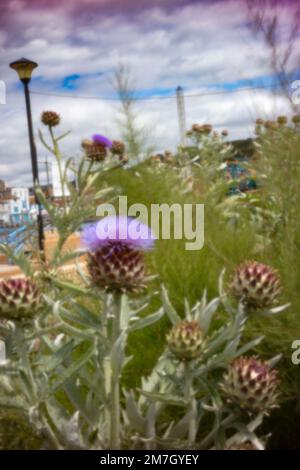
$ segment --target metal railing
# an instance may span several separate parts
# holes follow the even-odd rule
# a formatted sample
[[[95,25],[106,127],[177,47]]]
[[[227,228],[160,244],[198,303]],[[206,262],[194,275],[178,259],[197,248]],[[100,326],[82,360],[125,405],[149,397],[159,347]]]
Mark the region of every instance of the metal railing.
[[[6,237],[6,244],[10,246],[13,249],[15,254],[18,254],[21,250],[25,248],[26,244],[33,244],[34,240],[36,237],[36,229],[34,224],[28,224],[18,228],[12,232],[9,233]],[[10,265],[12,260],[8,260]]]

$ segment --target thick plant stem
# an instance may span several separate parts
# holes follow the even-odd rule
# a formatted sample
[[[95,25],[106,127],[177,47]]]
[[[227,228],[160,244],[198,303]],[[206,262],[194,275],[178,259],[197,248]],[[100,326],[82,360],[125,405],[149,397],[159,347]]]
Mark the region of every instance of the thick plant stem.
[[[112,325],[111,340],[111,371],[110,394],[110,447],[108,448],[115,450],[120,449],[120,410],[120,371],[118,366],[117,368],[113,357],[113,353],[116,342],[120,336],[121,330],[120,326],[121,324],[122,296],[120,293],[114,293],[114,303],[113,308],[114,308]]]
[[[188,437],[188,445],[191,446],[195,443],[197,432],[197,401],[195,397],[195,394],[193,386],[193,377],[191,371],[191,364],[188,362],[184,363],[185,383],[185,397],[184,395],[185,400],[188,404],[188,410],[191,414],[189,422]]]
[[[62,191],[62,195],[64,211],[65,215],[67,210],[65,194],[65,183],[62,170],[61,159],[61,154],[58,145],[57,141],[54,136],[53,130],[51,126],[49,126],[49,130],[51,137],[53,145],[53,152],[56,158],[57,163],[58,167],[60,182]]]
[[[60,445],[59,439],[56,434],[58,434],[58,432],[54,423],[48,411],[47,406],[45,402],[41,402],[39,405],[39,413],[41,422],[43,425],[48,439],[52,446],[54,450],[62,450],[64,449],[61,444]]]
[[[52,426],[51,419],[47,411],[46,403],[40,402],[39,399],[38,389],[31,366],[30,360],[28,354],[27,346],[24,334],[24,328],[22,324],[16,321],[15,326],[15,339],[21,362],[23,371],[26,376],[27,392],[29,405],[37,409],[40,422],[44,428],[47,437],[53,448],[58,450],[63,448],[60,444],[58,437],[56,436]]]
[[[213,444],[216,432],[216,429],[213,429],[200,443],[200,445],[196,448],[201,449],[206,449],[211,445]],[[221,422],[221,426],[225,427],[229,425],[236,420],[236,419],[238,415],[233,413],[229,415]]]

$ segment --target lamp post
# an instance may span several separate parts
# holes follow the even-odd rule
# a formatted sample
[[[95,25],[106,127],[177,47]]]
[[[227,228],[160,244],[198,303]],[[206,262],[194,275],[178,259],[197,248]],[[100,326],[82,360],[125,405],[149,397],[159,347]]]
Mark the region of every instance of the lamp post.
[[[34,186],[39,183],[39,177],[37,157],[36,147],[35,145],[34,138],[32,121],[30,97],[29,88],[29,83],[31,79],[32,72],[39,64],[24,58],[22,58],[12,63],[11,62],[10,67],[16,71],[18,75],[20,80],[24,84],[24,89],[26,106],[28,129],[30,147],[31,157],[32,173]],[[42,258],[44,259],[44,232],[42,214],[42,209],[35,192],[35,201],[38,208],[37,222],[38,226],[38,241],[40,253]]]

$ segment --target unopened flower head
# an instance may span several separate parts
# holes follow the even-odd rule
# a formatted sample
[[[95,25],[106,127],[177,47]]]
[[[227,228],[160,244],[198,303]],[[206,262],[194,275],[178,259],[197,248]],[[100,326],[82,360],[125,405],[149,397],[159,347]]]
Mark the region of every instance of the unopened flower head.
[[[204,124],[202,127],[202,132],[206,134],[210,134],[211,133],[213,128],[212,125],[208,124]]]
[[[235,405],[241,409],[251,413],[268,413],[269,410],[277,405],[279,379],[277,370],[271,368],[269,364],[255,357],[239,357],[233,361],[229,367],[227,372],[224,376],[221,388],[226,396],[229,403]]]
[[[169,348],[176,357],[184,361],[189,361],[198,357],[201,353],[203,346],[203,334],[197,321],[195,320],[184,320],[176,324],[172,328],[167,336],[167,341]]]
[[[196,133],[201,131],[202,127],[201,125],[197,124],[193,124],[191,130],[192,132],[196,132]]]
[[[114,155],[118,155],[119,157],[123,157],[123,156],[125,152],[125,146],[123,142],[114,140],[116,141],[114,141],[112,142],[111,151]]]
[[[257,118],[256,121],[256,125],[258,126],[262,126],[264,124],[264,120],[261,118]]]
[[[137,292],[145,287],[146,275],[146,270],[144,260],[144,251],[152,248],[154,244],[155,238],[150,228],[137,220],[122,216],[117,217],[111,216],[103,219],[96,224],[87,226],[83,234],[82,239],[84,244],[89,250],[88,267],[92,282],[98,287],[107,291],[124,292]]]
[[[57,126],[60,122],[60,118],[59,114],[53,111],[44,111],[41,116],[41,120],[44,125],[51,127]]]
[[[84,150],[88,159],[92,161],[101,161],[105,159],[107,155],[108,151],[111,147],[113,143],[106,137],[98,134],[92,135],[92,140],[88,139],[84,139],[82,142],[82,147]]]
[[[15,320],[22,320],[29,319],[34,317],[40,305],[41,297],[38,287],[29,279],[17,278],[13,279],[2,280],[0,283],[0,318]]]
[[[236,298],[244,303],[248,307],[253,309],[266,308],[270,307],[277,302],[278,297],[281,291],[281,283],[279,275],[275,269],[270,266],[254,261],[247,261],[237,267],[233,275],[230,286],[233,294]]]
[[[277,120],[278,125],[283,126],[284,126],[288,123],[288,119],[287,116],[281,115],[283,116],[279,116],[278,115]]]

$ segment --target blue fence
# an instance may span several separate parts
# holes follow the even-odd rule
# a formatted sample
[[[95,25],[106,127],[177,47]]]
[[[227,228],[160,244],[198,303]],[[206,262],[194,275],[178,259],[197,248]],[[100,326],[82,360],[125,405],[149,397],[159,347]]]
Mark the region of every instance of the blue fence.
[[[28,239],[28,235],[29,235],[28,231],[30,230],[29,226],[23,225],[25,226],[20,227],[12,232],[8,234],[7,239],[7,241],[6,241],[9,246],[14,248],[15,253],[17,253],[21,250],[24,245],[24,244]]]
[[[23,249],[26,244],[33,240],[34,237],[36,237],[36,232],[34,224],[28,224],[17,228],[13,230],[11,229],[2,229],[0,232],[0,242],[8,245],[13,250],[16,255]],[[11,263],[11,260],[8,261]]]

